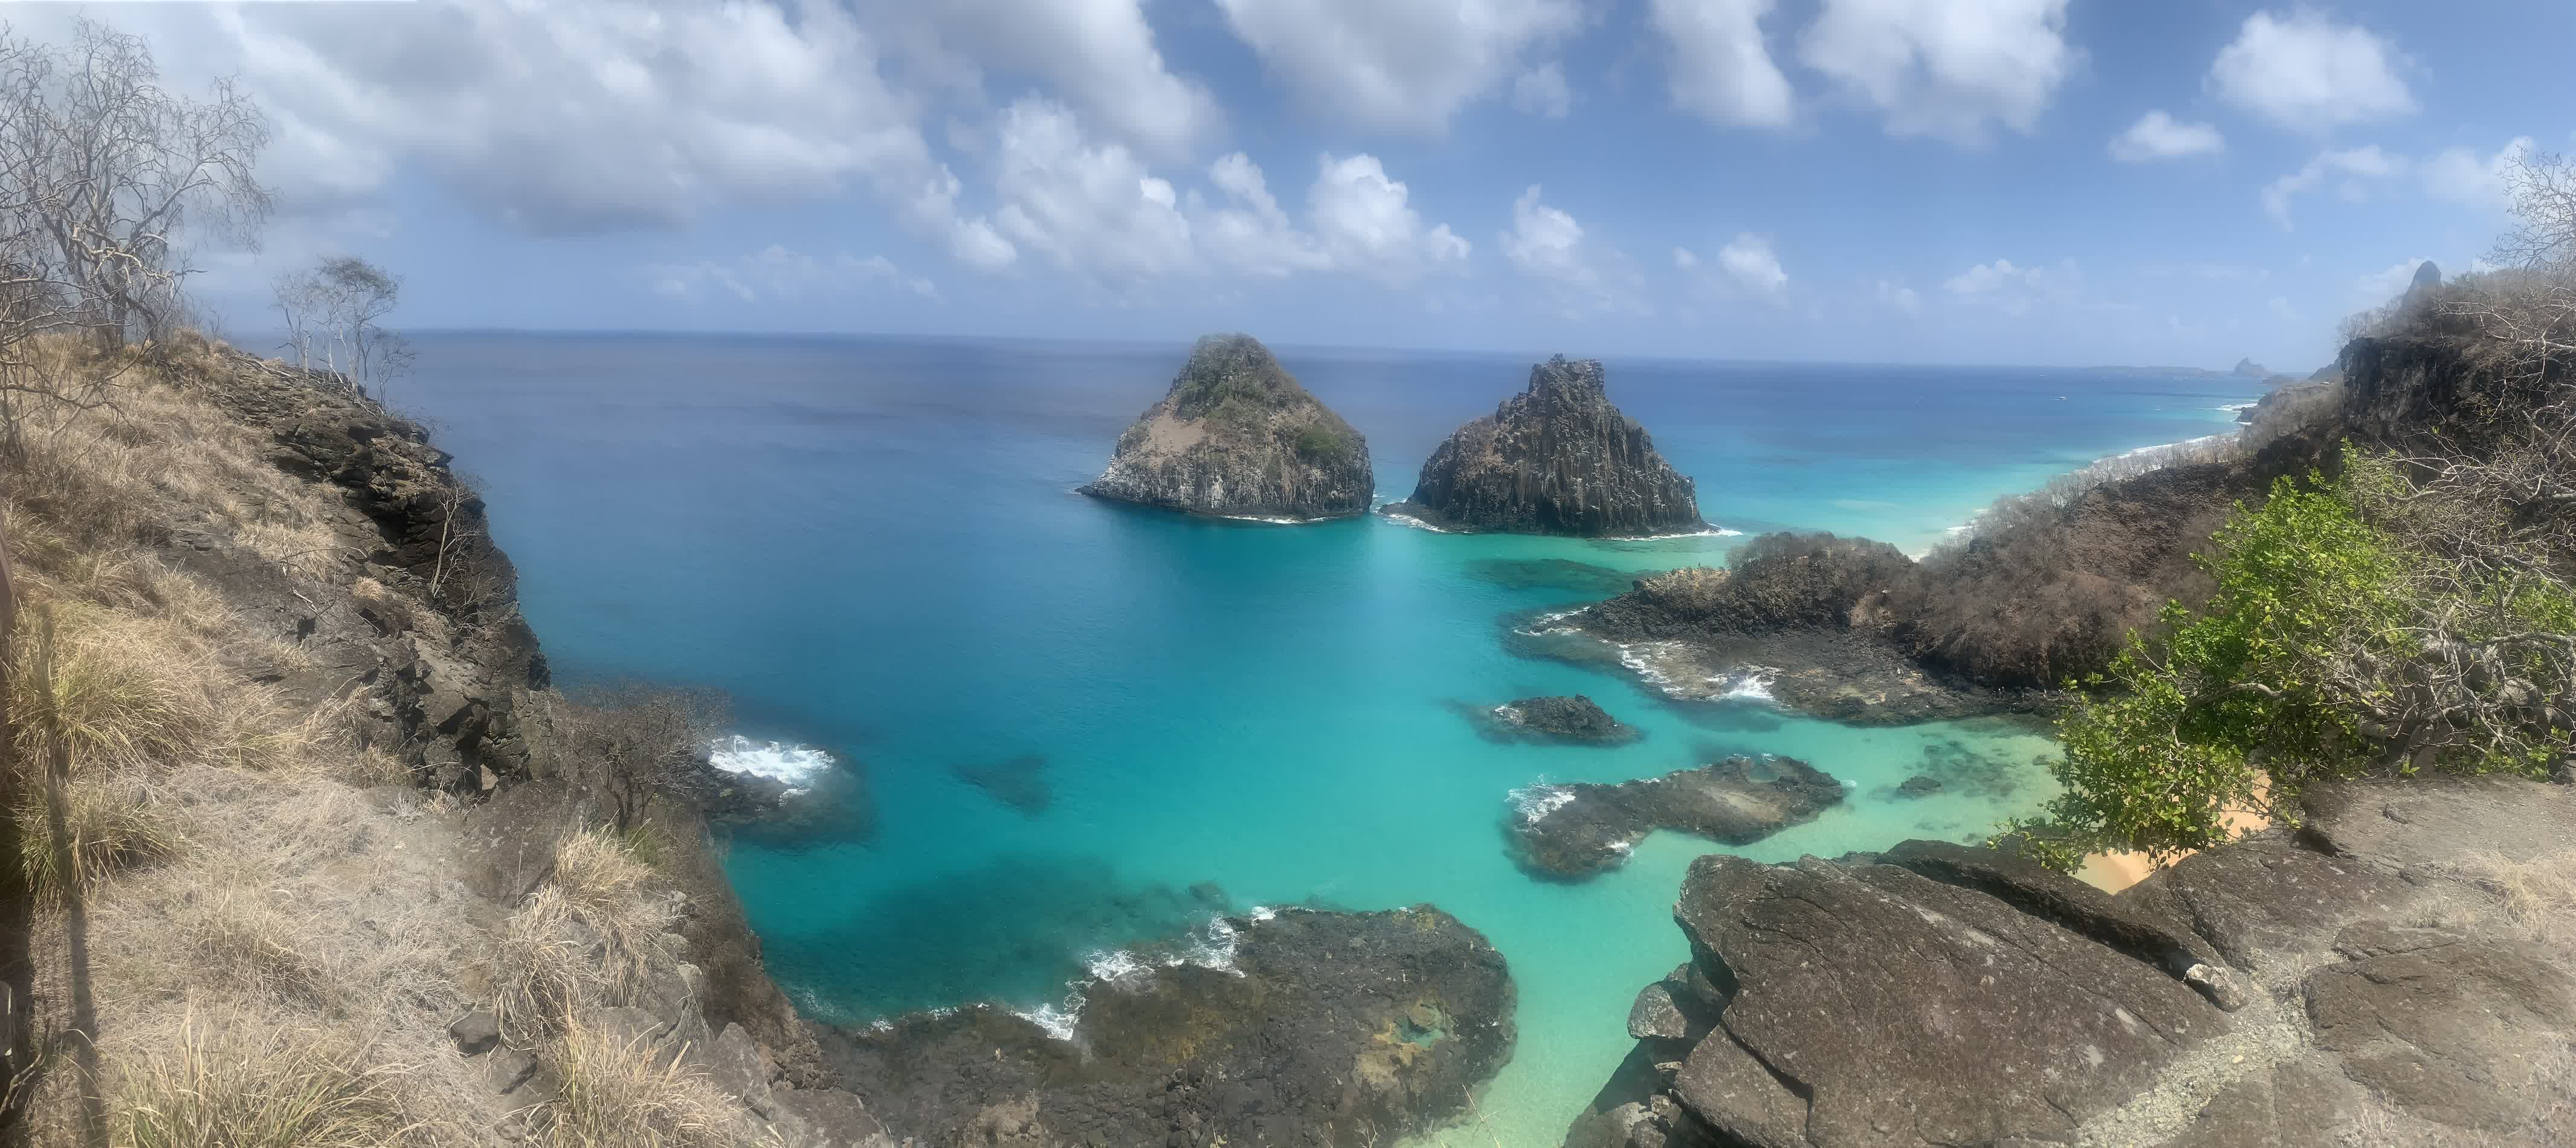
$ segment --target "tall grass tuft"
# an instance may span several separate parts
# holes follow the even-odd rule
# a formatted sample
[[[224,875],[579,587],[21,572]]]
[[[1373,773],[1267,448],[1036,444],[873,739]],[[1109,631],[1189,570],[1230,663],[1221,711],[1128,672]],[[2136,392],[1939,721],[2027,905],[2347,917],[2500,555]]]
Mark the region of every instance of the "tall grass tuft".
[[[545,1143],[554,1148],[713,1148],[733,1142],[726,1131],[731,1105],[699,1072],[674,1058],[658,1056],[640,1038],[623,1039],[615,1032],[573,1020],[545,1047],[543,1059],[557,1080],[557,1097],[544,1106]]]
[[[210,1033],[191,1020],[174,1046],[150,1054],[125,1071],[114,1099],[113,1122],[117,1148],[375,1148],[398,1141],[408,1129],[394,1085],[402,1069],[395,1067],[361,1068],[371,1059],[333,1040],[308,1040],[291,1033],[272,1043],[220,1026]]]
[[[144,784],[122,773],[76,773],[63,783],[65,814],[59,839],[42,785],[29,786],[13,814],[20,837],[20,862],[26,886],[41,905],[58,906],[74,891],[89,888],[113,871],[170,857],[182,843],[174,822]]]

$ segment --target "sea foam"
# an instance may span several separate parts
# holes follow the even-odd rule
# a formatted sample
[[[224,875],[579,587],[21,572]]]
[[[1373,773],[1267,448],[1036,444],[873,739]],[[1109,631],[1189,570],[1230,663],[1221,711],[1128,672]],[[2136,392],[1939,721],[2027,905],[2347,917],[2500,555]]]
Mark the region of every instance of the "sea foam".
[[[827,751],[807,746],[789,746],[776,741],[760,742],[742,735],[732,735],[714,740],[709,747],[709,763],[718,769],[741,775],[758,777],[788,785],[790,794],[803,793],[833,767],[835,760]]]

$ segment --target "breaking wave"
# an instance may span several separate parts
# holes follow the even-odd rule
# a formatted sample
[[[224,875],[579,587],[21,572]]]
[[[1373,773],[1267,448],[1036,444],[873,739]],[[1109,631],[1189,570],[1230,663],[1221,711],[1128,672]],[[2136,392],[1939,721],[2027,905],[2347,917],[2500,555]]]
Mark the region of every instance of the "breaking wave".
[[[790,746],[776,741],[760,742],[742,735],[732,735],[712,741],[708,750],[708,762],[717,769],[740,775],[757,777],[785,784],[791,793],[804,793],[837,763],[828,751],[808,746]]]
[[[1574,800],[1575,792],[1567,787],[1542,780],[1530,785],[1509,791],[1508,800],[1525,825],[1535,825],[1557,809]]]
[[[1083,1009],[1094,992],[1104,987],[1122,990],[1146,988],[1158,968],[1197,967],[1240,977],[1244,975],[1234,962],[1244,929],[1231,919],[1218,915],[1167,945],[1091,952],[1084,959],[1085,976],[1066,983],[1067,995],[1059,1002],[1013,1012],[1058,1041],[1074,1041]],[[1256,905],[1243,919],[1251,925],[1273,920],[1281,910]]]

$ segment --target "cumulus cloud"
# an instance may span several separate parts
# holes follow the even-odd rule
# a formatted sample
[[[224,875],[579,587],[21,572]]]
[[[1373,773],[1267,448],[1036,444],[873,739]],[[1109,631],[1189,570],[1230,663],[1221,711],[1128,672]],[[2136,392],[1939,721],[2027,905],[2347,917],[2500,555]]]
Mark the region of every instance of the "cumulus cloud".
[[[2386,39],[2357,25],[2338,24],[2317,10],[2302,8],[2285,17],[2266,11],[2247,17],[2237,38],[2220,51],[2211,68],[2207,84],[2222,97],[2278,125],[2301,131],[2322,132],[2342,126],[2380,121],[2412,113],[2417,106],[2398,70],[2405,60]]]
[[[1137,0],[945,0],[937,4],[864,6],[862,19],[879,22],[890,36],[951,83],[979,85],[984,68],[1035,76],[1108,134],[1167,158],[1187,153],[1188,146],[1213,133],[1223,119],[1216,101],[1203,85],[1172,73]]]
[[[2018,266],[2007,259],[2000,259],[1976,265],[1944,282],[1943,288],[1954,301],[1992,307],[2013,316],[2026,315],[2042,303],[2075,302],[2082,284],[2075,260],[2067,259],[2054,266]]]
[[[1921,303],[1918,293],[1911,288],[1900,283],[1882,279],[1877,282],[1875,292],[1878,301],[1903,313],[1912,314],[1919,312]]]
[[[1142,161],[1123,144],[1090,140],[1072,111],[1051,100],[1027,96],[1006,109],[998,131],[997,226],[1012,241],[1049,256],[1066,271],[1113,286],[1128,287],[1190,269],[1196,260],[1190,221],[1181,213],[1175,185],[1149,173]]]
[[[941,298],[936,286],[927,278],[906,275],[881,254],[860,258],[844,253],[825,258],[773,244],[759,251],[726,261],[649,265],[644,271],[654,291],[673,298],[696,299],[711,289],[720,290],[744,302],[790,301],[890,286],[935,301]]]
[[[2224,151],[2224,140],[2217,128],[2207,123],[2181,123],[2162,110],[2150,110],[2128,129],[2113,138],[2109,145],[2110,154],[2120,162],[2136,163],[2218,153]]]
[[[1672,252],[1673,261],[1677,269],[1688,271],[1696,269],[1699,265],[1699,259],[1695,254],[1686,248],[1676,246]]]
[[[1897,136],[1928,135],[1968,145],[1985,140],[1992,122],[2027,134],[2083,56],[2065,40],[2066,0],[1825,0],[1821,14],[1799,37],[1799,58],[1884,115],[1886,131]]]
[[[485,214],[532,234],[573,234],[682,225],[717,205],[825,198],[864,188],[910,226],[978,267],[1008,266],[1016,253],[986,220],[959,211],[957,181],[920,134],[921,103],[885,79],[882,44],[840,6],[820,0],[765,0],[669,7],[640,0],[572,0],[535,6],[494,0],[431,0],[399,5],[128,5],[106,16],[119,27],[147,36],[173,85],[193,88],[214,75],[235,75],[269,113],[276,140],[260,165],[290,216],[331,214],[383,191],[398,167],[424,170]],[[60,39],[73,12],[13,13],[22,35]]]
[[[2384,269],[2361,276],[2355,281],[2355,293],[2366,301],[2374,304],[2388,301],[2402,295],[2411,285],[2415,274],[2428,257],[2420,256],[2395,263]]]
[[[2482,156],[2472,149],[2460,147],[2446,149],[2425,162],[2422,171],[2426,191],[2435,197],[2475,207],[2502,207],[2506,202],[2504,176],[2511,166],[2535,147],[2535,142],[2530,136],[2521,136],[2509,141],[2493,153]]]
[[[1571,113],[1572,93],[1559,62],[1551,61],[1521,73],[1514,81],[1513,98],[1514,107],[1526,114],[1552,119],[1562,119]]]
[[[1741,233],[1718,251],[1717,265],[1736,287],[1754,296],[1778,299],[1786,289],[1788,277],[1768,239],[1751,233]]]
[[[1620,253],[1590,237],[1571,214],[1542,202],[1540,185],[1532,185],[1513,203],[1513,228],[1500,237],[1500,250],[1520,273],[1543,284],[1568,312],[1644,311],[1642,284],[1635,270]]]
[[[1760,22],[1773,9],[1773,0],[1649,0],[1648,19],[1669,45],[1668,82],[1674,105],[1715,124],[1769,127],[1785,126],[1793,119],[1794,103],[1790,84],[1771,56]]]
[[[1236,152],[1217,161],[1210,171],[1211,182],[1228,196],[1226,205],[1210,207],[1193,192],[1190,203],[1208,252],[1219,262],[1256,275],[1277,278],[1297,272],[1342,271],[1400,286],[1436,270],[1464,265],[1472,246],[1444,224],[1427,227],[1410,205],[1407,185],[1388,177],[1377,157],[1364,154],[1342,158],[1324,154],[1307,196],[1308,226],[1300,229],[1268,190],[1262,172],[1247,156]]]
[[[2357,200],[2366,196],[2365,181],[2389,179],[2404,174],[2408,167],[2408,160],[2374,144],[2351,149],[2322,151],[2298,171],[2280,176],[2262,191],[2264,210],[2286,229],[2291,226],[2290,206],[2294,197],[2317,189],[2330,178],[2343,177],[2339,189],[2344,198]]]
[[[1585,15],[1580,0],[1215,0],[1233,31],[1259,55],[1267,69],[1311,104],[1364,127],[1424,132],[1441,130],[1461,107],[1494,91],[1507,78],[1519,73],[1529,48],[1576,29]]]

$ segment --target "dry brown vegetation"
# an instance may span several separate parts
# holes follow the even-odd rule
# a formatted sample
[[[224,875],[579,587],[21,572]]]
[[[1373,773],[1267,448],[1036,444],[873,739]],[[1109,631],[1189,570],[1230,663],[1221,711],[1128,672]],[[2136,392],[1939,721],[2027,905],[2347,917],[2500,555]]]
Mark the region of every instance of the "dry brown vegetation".
[[[544,884],[516,906],[494,906],[463,887],[446,796],[361,790],[409,775],[381,746],[357,747],[334,708],[302,705],[238,667],[292,665],[297,649],[234,613],[214,589],[163,556],[178,531],[216,533],[305,578],[345,578],[342,512],[320,489],[266,465],[264,445],[202,394],[230,367],[212,346],[191,339],[174,353],[142,347],[106,406],[25,411],[26,449],[0,461],[0,525],[16,557],[18,671],[8,681],[20,887],[42,900],[30,919],[35,1069],[17,1083],[23,1127],[35,1144],[82,1144],[103,1129],[120,1145],[478,1144],[530,1099],[494,1095],[444,1035],[446,1024],[479,1002],[510,1001],[515,1034],[566,1087],[515,1119],[545,1142],[569,1145],[729,1143],[741,1114],[700,1078],[583,1027],[590,1011],[631,998],[650,960],[669,962],[675,903],[617,834],[567,831]],[[588,710],[599,743],[663,747],[684,725],[618,730],[615,710]],[[352,596],[395,618],[426,607],[379,585]],[[45,625],[53,632],[44,675],[33,665]],[[40,766],[58,745],[68,767],[54,779]]]

